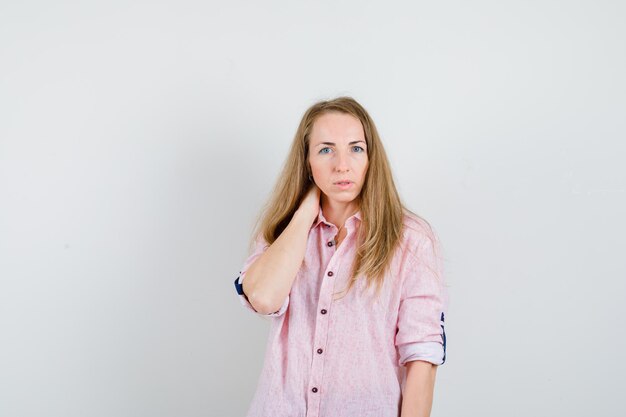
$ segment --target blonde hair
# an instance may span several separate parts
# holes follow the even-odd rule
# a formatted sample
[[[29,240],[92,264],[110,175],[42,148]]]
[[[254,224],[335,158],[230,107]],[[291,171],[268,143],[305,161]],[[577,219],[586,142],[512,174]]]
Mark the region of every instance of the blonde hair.
[[[319,101],[308,108],[301,119],[280,175],[257,221],[251,244],[259,234],[271,245],[287,226],[312,184],[309,178],[310,170],[307,160],[311,130],[317,117],[328,112],[339,112],[349,114],[359,119],[364,131],[369,163],[359,198],[362,221],[358,230],[355,258],[352,265],[351,276],[346,292],[350,290],[360,275],[365,275],[368,289],[375,283],[379,292],[397,246],[401,243],[403,230],[403,214],[408,213],[428,223],[403,205],[394,183],[389,163],[379,135],[373,121],[365,109],[352,97],[343,96],[330,100]]]

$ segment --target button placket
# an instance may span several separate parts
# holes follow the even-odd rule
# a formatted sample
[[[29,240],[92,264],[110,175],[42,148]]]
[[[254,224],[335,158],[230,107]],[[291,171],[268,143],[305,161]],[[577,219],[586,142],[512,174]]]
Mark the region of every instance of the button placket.
[[[332,239],[331,239],[327,241],[327,245],[328,247],[332,247],[335,246],[334,239],[333,237]],[[325,224],[326,228],[328,229],[332,227],[330,224]]]
[[[309,383],[309,396],[308,400],[310,405],[308,408],[307,417],[319,417],[319,406],[321,398],[321,394],[324,369],[326,355],[322,355],[327,341],[330,319],[329,311],[332,301],[332,292],[334,291],[336,270],[333,261],[333,257],[337,251],[335,249],[330,255],[326,269],[322,275],[318,305],[318,311],[320,316],[315,325],[314,335],[313,355]],[[332,240],[327,242],[327,246],[331,248],[335,246]]]
[[[338,285],[344,281],[344,277],[340,278],[340,274],[343,264],[337,254],[341,249],[342,253],[352,251],[352,247],[348,244],[347,239],[351,237],[353,223],[349,223],[346,227],[347,233],[341,248],[336,245],[332,233],[337,231],[337,227],[324,222],[325,227],[319,230],[321,234],[317,243],[323,246],[325,241],[328,249],[322,249],[322,261],[327,266],[319,272],[319,297],[316,311],[319,315],[315,321],[313,332],[313,346],[311,346],[312,357],[307,390],[307,406],[306,417],[320,417],[320,407],[324,386],[324,373],[325,361],[329,354],[332,356],[332,352],[325,350],[328,343],[329,331],[332,318],[329,313],[333,303],[333,293]]]

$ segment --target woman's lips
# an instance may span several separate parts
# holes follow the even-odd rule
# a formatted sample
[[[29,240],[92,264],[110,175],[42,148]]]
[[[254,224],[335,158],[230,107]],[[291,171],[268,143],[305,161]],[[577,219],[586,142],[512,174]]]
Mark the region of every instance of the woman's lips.
[[[350,188],[353,184],[353,182],[338,182],[334,184],[341,189],[346,189]]]

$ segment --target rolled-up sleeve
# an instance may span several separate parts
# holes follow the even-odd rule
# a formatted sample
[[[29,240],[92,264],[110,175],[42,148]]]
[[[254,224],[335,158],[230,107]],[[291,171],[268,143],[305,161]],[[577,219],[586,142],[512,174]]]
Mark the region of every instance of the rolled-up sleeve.
[[[409,361],[420,360],[425,361],[438,365],[444,364],[446,357],[446,338],[444,324],[448,301],[448,296],[443,273],[443,262],[440,244],[435,234],[428,234],[419,239],[414,256],[407,262],[408,266],[404,269],[395,343],[398,350],[399,360],[399,366],[405,366]]]
[[[253,306],[252,306],[243,290],[243,280],[248,269],[256,260],[269,246],[266,240],[260,235],[256,240],[252,253],[249,255],[234,282],[235,287],[239,300],[244,307],[258,315],[265,316],[280,316],[284,314],[287,309],[289,302],[289,296],[288,294],[280,309],[275,312],[267,314],[263,314],[255,310]]]

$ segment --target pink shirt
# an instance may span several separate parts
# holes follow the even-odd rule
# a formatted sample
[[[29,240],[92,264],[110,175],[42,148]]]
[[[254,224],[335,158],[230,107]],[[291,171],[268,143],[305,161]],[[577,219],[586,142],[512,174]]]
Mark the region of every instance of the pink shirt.
[[[347,285],[350,266],[355,254],[356,231],[361,221],[360,211],[346,220],[347,235],[337,249],[331,242],[339,229],[325,220],[320,206],[319,216],[310,229],[304,261],[280,310],[267,316],[256,312],[243,293],[242,282],[249,267],[269,246],[261,236],[256,240],[256,247],[246,260],[235,282],[240,301],[248,310],[271,320],[264,362],[256,391],[246,417],[399,417],[403,390],[406,379],[406,363],[415,360],[423,360],[439,365],[445,362],[444,316],[447,306],[447,292],[444,284],[440,246],[437,238],[423,220],[404,215],[405,230],[401,245],[394,255],[390,271],[386,277],[379,298],[375,298],[375,285],[369,292],[359,293],[366,281],[360,279],[347,294],[341,291]]]

